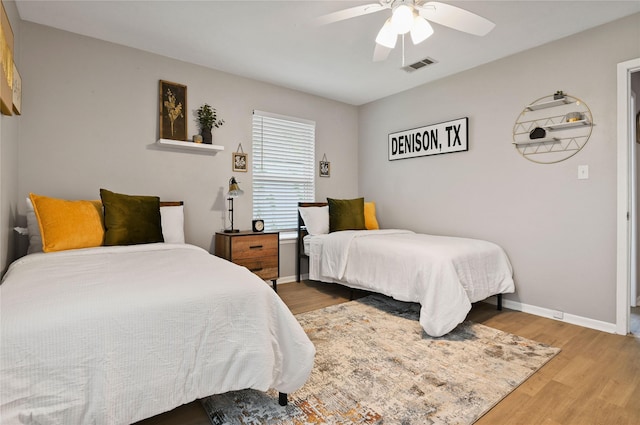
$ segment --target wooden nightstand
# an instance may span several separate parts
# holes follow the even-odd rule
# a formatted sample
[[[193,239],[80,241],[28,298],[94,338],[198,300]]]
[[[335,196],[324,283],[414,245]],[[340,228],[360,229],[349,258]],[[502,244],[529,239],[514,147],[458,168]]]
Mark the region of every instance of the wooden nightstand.
[[[215,255],[247,268],[260,277],[265,280],[271,280],[273,285],[273,289],[277,292],[276,282],[279,275],[279,232],[260,232],[242,231],[235,233],[227,233],[217,232],[215,235]]]

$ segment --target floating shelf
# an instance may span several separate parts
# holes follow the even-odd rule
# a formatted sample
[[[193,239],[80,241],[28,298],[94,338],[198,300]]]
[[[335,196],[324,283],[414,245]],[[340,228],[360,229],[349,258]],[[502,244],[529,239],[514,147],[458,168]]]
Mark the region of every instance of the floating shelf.
[[[574,103],[565,97],[564,97],[560,99],[555,99],[550,101],[539,103],[532,104],[528,105],[525,109],[531,111],[554,107],[566,104]]]
[[[589,126],[592,124],[588,121],[590,120],[582,119],[584,120],[580,120],[571,122],[565,122],[557,124],[548,125],[543,128],[545,128],[551,131],[554,131],[567,129],[576,127]]]
[[[560,142],[560,139],[556,138],[541,138],[539,139],[533,139],[517,141],[513,142],[514,145],[526,145],[544,143],[556,143]]]
[[[224,146],[208,144],[174,140],[166,139],[159,139],[156,143],[160,146],[175,149],[187,150],[205,152],[215,154],[220,151],[224,151]]]

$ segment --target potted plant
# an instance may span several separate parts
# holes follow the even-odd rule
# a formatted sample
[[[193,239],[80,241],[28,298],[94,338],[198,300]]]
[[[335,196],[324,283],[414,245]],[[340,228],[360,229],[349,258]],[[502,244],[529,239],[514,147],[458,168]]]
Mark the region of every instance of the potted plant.
[[[203,139],[203,143],[210,144],[212,143],[212,135],[211,131],[213,127],[217,128],[221,127],[224,123],[224,119],[218,119],[216,109],[205,103],[204,105],[197,109],[197,117],[199,125],[201,130],[201,134]]]

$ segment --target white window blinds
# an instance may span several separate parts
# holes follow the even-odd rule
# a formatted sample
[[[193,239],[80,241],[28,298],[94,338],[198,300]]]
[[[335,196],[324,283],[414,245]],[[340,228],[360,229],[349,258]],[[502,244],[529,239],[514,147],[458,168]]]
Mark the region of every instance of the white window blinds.
[[[255,110],[253,114],[252,146],[253,158],[253,217],[264,219],[266,231],[285,231],[297,228],[298,219],[297,202],[313,202],[315,195],[314,165],[315,161],[315,122]]]

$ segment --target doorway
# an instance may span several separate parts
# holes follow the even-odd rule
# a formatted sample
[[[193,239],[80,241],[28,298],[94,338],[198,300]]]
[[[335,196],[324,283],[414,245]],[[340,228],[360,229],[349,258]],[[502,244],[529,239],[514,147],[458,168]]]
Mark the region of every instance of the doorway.
[[[620,334],[627,334],[630,329],[630,319],[634,318],[634,328],[636,323],[635,317],[638,299],[638,256],[640,252],[638,248],[638,198],[637,194],[638,180],[638,157],[640,149],[636,149],[636,126],[636,120],[639,104],[637,96],[640,92],[640,58],[618,64],[617,75],[617,133],[618,137],[617,152],[617,198],[617,284],[616,307],[616,332]]]
[[[640,198],[638,195],[638,188],[640,185],[639,175],[640,163],[640,134],[638,134],[640,123],[640,105],[639,101],[640,89],[640,71],[633,71],[630,75],[630,117],[631,121],[630,130],[630,185],[631,201],[630,242],[630,310],[629,332],[640,337],[640,303],[639,299],[640,289],[638,267],[640,260],[640,248],[639,243],[640,239],[638,215],[638,211],[640,211]]]

